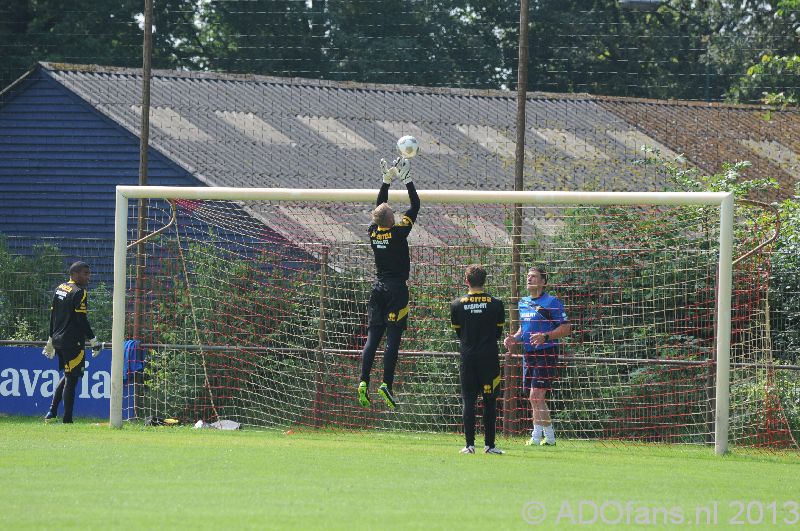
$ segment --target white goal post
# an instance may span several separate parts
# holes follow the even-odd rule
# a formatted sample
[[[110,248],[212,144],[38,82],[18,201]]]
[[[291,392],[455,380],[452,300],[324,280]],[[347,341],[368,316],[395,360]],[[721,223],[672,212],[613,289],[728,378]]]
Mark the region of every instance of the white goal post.
[[[716,346],[716,384],[714,422],[714,444],[716,454],[723,454],[728,450],[732,275],[734,197],[732,193],[629,192],[487,191],[421,190],[419,194],[423,206],[433,204],[481,204],[541,206],[550,205],[651,205],[708,206],[719,208],[717,286],[715,330]],[[332,189],[324,190],[306,189],[198,187],[118,186],[116,192],[113,304],[111,397],[110,406],[110,426],[119,429],[122,425],[123,369],[123,355],[126,332],[126,306],[129,200],[142,199],[224,200],[241,201],[267,200],[271,201],[344,202],[374,204],[376,190]],[[400,202],[406,199],[406,190],[391,190],[390,199]]]

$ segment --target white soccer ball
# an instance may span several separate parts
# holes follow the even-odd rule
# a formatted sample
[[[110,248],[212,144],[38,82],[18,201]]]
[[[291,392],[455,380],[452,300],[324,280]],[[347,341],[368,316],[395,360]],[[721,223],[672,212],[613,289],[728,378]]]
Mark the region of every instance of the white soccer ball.
[[[412,158],[416,156],[419,148],[419,144],[416,138],[409,135],[407,135],[400,138],[397,142],[397,147],[400,153],[403,158],[408,159]]]

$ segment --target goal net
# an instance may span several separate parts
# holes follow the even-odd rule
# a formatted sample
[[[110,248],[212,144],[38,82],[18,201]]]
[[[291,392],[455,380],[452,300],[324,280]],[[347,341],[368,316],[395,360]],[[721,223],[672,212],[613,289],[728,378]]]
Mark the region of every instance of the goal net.
[[[774,446],[793,444],[783,414],[773,395],[766,295],[769,261],[764,248],[731,266],[731,260],[753,249],[765,235],[762,227],[742,223],[728,194],[421,192],[422,208],[411,234],[410,322],[401,344],[395,387],[399,408],[389,412],[378,399],[368,410],[359,405],[356,394],[374,263],[366,233],[377,190],[251,190],[138,187],[119,187],[118,193],[112,400],[112,426],[124,419],[166,415],[190,422],[229,419],[251,427],[286,429],[295,427],[453,432],[462,431],[457,341],[449,325],[449,302],[466,291],[462,275],[467,264],[482,264],[488,271],[487,291],[512,308],[525,291],[525,273],[531,264],[545,264],[550,273],[548,292],[562,299],[574,331],[562,343],[558,380],[548,398],[556,430],[565,439]],[[498,430],[512,436],[531,430],[530,405],[522,389],[520,352],[501,354],[503,388],[498,404]],[[392,190],[390,200],[399,216],[408,205],[405,190]],[[140,221],[149,238],[134,245]],[[380,382],[380,348],[372,380]],[[509,326],[517,328],[516,313],[509,311]],[[731,223],[721,231],[721,219]]]

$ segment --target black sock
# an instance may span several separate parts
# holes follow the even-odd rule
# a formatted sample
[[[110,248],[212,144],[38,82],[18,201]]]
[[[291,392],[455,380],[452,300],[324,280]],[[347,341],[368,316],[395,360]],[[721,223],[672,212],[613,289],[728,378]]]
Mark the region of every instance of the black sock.
[[[55,389],[53,399],[52,399],[49,412],[53,416],[57,415],[58,408],[63,396],[64,388],[66,380],[66,376],[62,376],[57,385]]]
[[[374,362],[374,358],[379,344],[384,332],[385,327],[373,326],[368,329],[367,339],[362,351],[362,362],[360,380],[369,383],[371,370]]]
[[[483,420],[485,435],[485,445],[489,447],[495,447],[496,425],[497,410],[496,403],[496,399],[493,394],[483,394]]]
[[[65,376],[66,381],[63,394],[64,410],[63,423],[72,423],[73,409],[76,389],[78,381],[80,380],[81,374],[66,373]]]
[[[469,398],[462,396],[463,404],[463,425],[466,442],[466,446],[474,446],[475,440],[475,421],[476,397]]]
[[[386,383],[390,390],[392,389],[397,361],[398,361],[399,347],[403,332],[403,329],[396,327],[388,327],[387,331],[386,346],[384,353],[384,371],[383,382]]]

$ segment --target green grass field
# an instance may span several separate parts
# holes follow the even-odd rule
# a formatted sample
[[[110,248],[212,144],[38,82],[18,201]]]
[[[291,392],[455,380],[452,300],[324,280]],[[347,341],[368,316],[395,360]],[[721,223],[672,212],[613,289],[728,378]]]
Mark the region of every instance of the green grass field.
[[[584,502],[583,520],[591,521],[591,508],[608,502],[603,517],[580,527],[601,528],[621,517],[619,525],[658,528],[668,519],[657,508],[679,509],[692,526],[699,506],[718,502],[717,523],[705,527],[732,528],[740,504],[751,504],[751,513],[738,516],[745,524],[754,522],[759,503],[764,514],[758,527],[800,527],[790,502],[800,502],[800,457],[795,453],[737,453],[719,459],[709,448],[604,445],[596,443],[565,442],[554,448],[525,448],[522,439],[499,439],[498,446],[508,451],[504,456],[458,454],[463,442],[460,436],[381,433],[239,431],[194,430],[188,427],[155,428],[127,425],[120,431],[83,420],[73,425],[44,424],[38,419],[0,416],[0,529],[53,528],[109,528],[142,529],[165,528],[285,528],[336,529],[357,528],[494,529],[571,527],[580,522],[580,502]],[[523,512],[530,519],[543,517],[541,525],[527,524]]]

